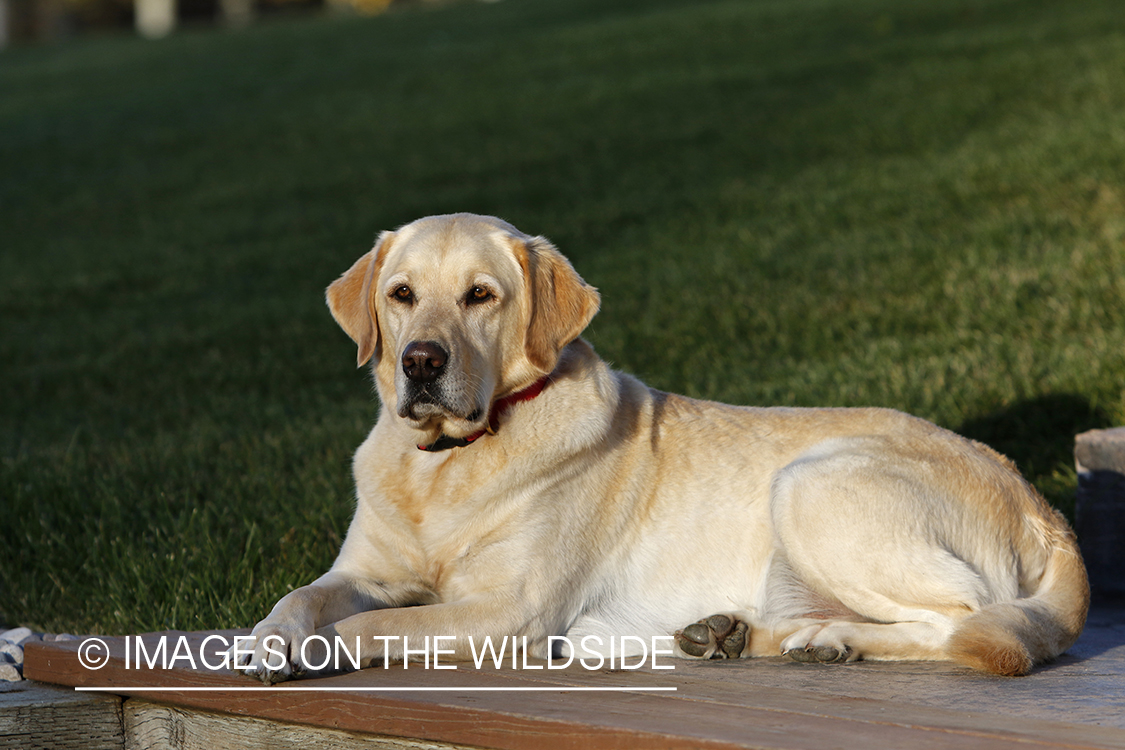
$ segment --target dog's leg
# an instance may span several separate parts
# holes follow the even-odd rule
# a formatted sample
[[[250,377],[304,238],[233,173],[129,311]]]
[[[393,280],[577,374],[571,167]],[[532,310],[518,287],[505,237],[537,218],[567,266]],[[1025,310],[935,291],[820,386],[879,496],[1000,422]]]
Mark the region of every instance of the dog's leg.
[[[501,633],[514,636],[508,649],[526,649],[531,655],[540,656],[550,631],[544,623],[518,619],[522,610],[504,598],[390,608],[380,601],[375,609],[359,611],[335,621],[331,617],[368,601],[352,599],[350,607],[348,599],[356,584],[340,577],[325,584],[323,580],[288,594],[253,631],[256,642],[252,660],[242,668],[269,685],[296,676],[314,676],[361,667],[418,659],[454,661],[471,659],[486,652],[485,638]],[[324,623],[317,628],[310,627],[312,622]]]
[[[925,622],[872,623],[860,622],[832,621],[807,626],[798,630],[780,643],[781,652],[796,661],[810,663],[837,663],[854,661],[863,658],[882,660],[914,659],[921,660],[944,660],[944,644],[948,637],[949,629]]]
[[[864,441],[851,441],[789,465],[774,479],[770,506],[779,544],[792,577],[810,590],[854,613],[854,617],[825,616],[812,623],[781,619],[774,624],[774,632],[782,636],[778,649],[799,661],[835,663],[860,659],[947,659],[944,646],[959,622],[991,601],[1017,596],[1017,564],[1009,548],[978,532],[964,506],[930,477],[931,467],[913,459],[875,450]]]
[[[328,572],[311,584],[295,589],[278,601],[267,617],[256,625],[251,633],[253,652],[249,654],[249,649],[231,650],[235,668],[257,677],[267,684],[272,684],[289,678],[293,674],[305,671],[301,651],[309,637],[320,627],[368,609],[389,606],[367,591],[362,582],[336,572]],[[318,644],[314,641],[310,645],[314,650]],[[306,654],[310,661],[315,661],[312,655]]]
[[[360,661],[363,666],[380,666],[385,662],[400,662],[406,659],[437,659],[436,653],[440,648],[441,659],[450,661],[469,660],[485,651],[485,638],[492,637],[499,648],[499,634],[512,636],[511,648],[526,648],[531,655],[543,656],[547,637],[554,631],[546,622],[521,608],[508,597],[490,597],[467,601],[450,602],[398,608],[386,608],[362,612],[318,629],[315,633],[333,644],[338,637],[349,648],[358,641],[360,648]]]

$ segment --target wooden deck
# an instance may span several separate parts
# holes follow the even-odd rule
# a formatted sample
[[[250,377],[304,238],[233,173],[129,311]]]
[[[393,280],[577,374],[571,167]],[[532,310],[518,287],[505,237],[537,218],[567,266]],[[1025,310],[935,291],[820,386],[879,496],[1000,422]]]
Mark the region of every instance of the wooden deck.
[[[266,687],[230,671],[185,668],[185,659],[169,670],[125,669],[125,639],[105,637],[111,656],[100,670],[85,669],[79,661],[80,641],[28,645],[25,672],[31,680],[78,688],[109,688],[109,694],[128,697],[121,710],[127,733],[149,724],[150,735],[166,738],[147,745],[134,739],[127,747],[207,747],[187,740],[209,727],[228,739],[244,737],[231,746],[314,747],[325,732],[340,734],[323,746],[389,747],[588,748],[857,748],[1125,748],[1125,620],[1113,613],[1092,625],[1070,655],[1026,678],[994,678],[949,665],[916,663],[860,663],[849,665],[802,665],[779,659],[703,663],[674,660],[675,670],[499,669],[458,662],[456,670],[434,670],[412,663]],[[152,653],[160,636],[169,636],[169,649],[184,634],[198,663],[204,633],[144,635],[146,650]],[[217,642],[205,654],[211,663],[219,663]],[[227,638],[246,631],[220,631]]]

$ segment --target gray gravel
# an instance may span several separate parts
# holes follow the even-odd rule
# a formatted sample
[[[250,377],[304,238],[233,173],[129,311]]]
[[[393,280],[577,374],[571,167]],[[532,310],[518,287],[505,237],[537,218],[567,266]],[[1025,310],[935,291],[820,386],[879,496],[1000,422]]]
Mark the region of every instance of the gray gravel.
[[[34,641],[57,641],[78,640],[77,636],[69,634],[51,634],[37,633],[24,626],[0,632],[0,682],[14,682],[23,680],[24,644]]]

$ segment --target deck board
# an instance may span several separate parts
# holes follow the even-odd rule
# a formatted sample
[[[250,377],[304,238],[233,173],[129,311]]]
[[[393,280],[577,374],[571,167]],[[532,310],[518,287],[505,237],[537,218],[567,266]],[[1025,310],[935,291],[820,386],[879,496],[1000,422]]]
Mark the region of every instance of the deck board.
[[[1113,617],[1057,664],[1025,678],[1005,679],[981,675],[952,665],[917,663],[865,663],[833,666],[796,664],[780,659],[710,662],[675,661],[675,670],[526,670],[459,663],[456,670],[425,669],[420,664],[396,665],[311,680],[292,681],[269,689],[239,674],[179,667],[167,670],[125,669],[123,638],[104,638],[112,654],[106,666],[95,671],[83,668],[78,659],[80,641],[35,644],[27,649],[25,670],[31,679],[74,687],[111,687],[114,693],[173,706],[375,735],[494,748],[759,748],[803,750],[831,747],[867,750],[873,745],[921,748],[1125,748],[1125,628]],[[472,692],[465,688],[551,688],[549,692]],[[370,688],[444,688],[439,692],[408,691],[362,692]],[[196,661],[204,633],[187,634]],[[625,692],[585,692],[576,688],[621,687]],[[145,635],[148,645],[161,636],[179,637],[179,632]],[[676,692],[643,692],[651,687],[676,687]],[[212,663],[218,662],[216,646],[207,655]],[[217,631],[226,638],[247,631]],[[211,691],[183,691],[188,687],[211,687]],[[308,687],[333,689],[307,693]]]

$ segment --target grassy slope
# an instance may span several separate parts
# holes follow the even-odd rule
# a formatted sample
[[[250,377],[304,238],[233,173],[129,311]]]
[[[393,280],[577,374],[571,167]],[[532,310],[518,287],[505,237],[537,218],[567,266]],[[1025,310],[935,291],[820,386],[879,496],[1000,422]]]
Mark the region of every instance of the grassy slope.
[[[375,417],[375,400],[321,302],[322,289],[385,229],[426,214],[457,210],[492,212],[556,241],[606,300],[588,335],[606,357],[661,388],[741,403],[893,406],[989,441],[1009,453],[1060,508],[1071,502],[1070,439],[1076,430],[1125,422],[1125,23],[1115,1],[746,0],[742,1],[517,0],[395,13],[371,20],[333,19],[266,25],[238,34],[191,32],[155,44],[116,38],[5,53],[0,64],[0,417],[0,618],[56,630],[116,632],[251,624],[283,592],[329,565],[351,512],[350,455]]]

